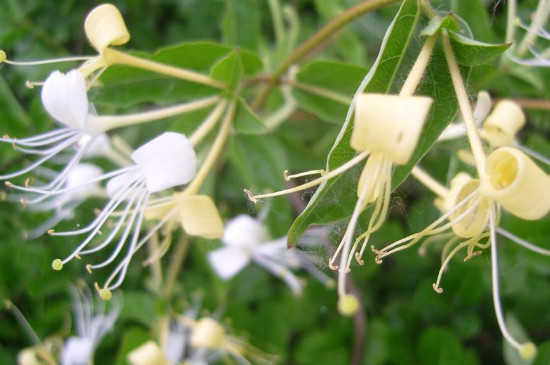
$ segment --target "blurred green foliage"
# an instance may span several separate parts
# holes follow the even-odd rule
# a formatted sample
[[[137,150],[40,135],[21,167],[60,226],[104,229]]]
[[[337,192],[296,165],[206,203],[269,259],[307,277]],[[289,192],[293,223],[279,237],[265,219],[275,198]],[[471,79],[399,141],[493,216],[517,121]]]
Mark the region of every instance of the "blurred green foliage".
[[[217,278],[206,262],[206,254],[220,243],[194,240],[169,300],[155,296],[148,269],[139,264],[147,255],[141,251],[133,261],[122,289],[124,308],[113,332],[104,339],[96,354],[96,363],[125,364],[124,354],[153,336],[154,319],[170,309],[180,310],[192,292],[203,291],[207,311],[221,310],[233,329],[263,350],[280,356],[280,364],[348,364],[356,353],[363,353],[356,364],[453,364],[524,363],[507,353],[494,316],[490,286],[489,251],[465,263],[455,258],[443,278],[444,294],[438,294],[431,289],[440,265],[439,249],[429,250],[423,258],[413,248],[386,259],[382,266],[367,258],[365,267],[355,267],[350,278],[360,294],[366,319],[362,324],[340,316],[336,309],[336,292],[310,279],[302,296],[296,298],[280,280],[252,265],[227,283]],[[266,0],[121,0],[112,2],[121,10],[133,38],[127,47],[151,58],[206,72],[214,65],[216,78],[235,77],[234,68],[240,68],[239,78],[249,80],[269,74],[285,54],[275,54],[273,43],[276,37]],[[269,131],[243,101],[239,106],[241,124],[227,146],[225,157],[208,188],[226,219],[241,213],[255,214],[259,208],[249,204],[241,193],[243,188],[278,190],[284,188],[283,169],[295,172],[325,167],[328,154],[345,118],[346,106],[297,88],[292,91],[299,108],[281,127]],[[78,276],[90,283],[104,279],[100,270],[90,277],[81,262],[72,262],[59,272],[51,270],[51,259],[65,256],[79,240],[45,237],[27,242],[22,234],[43,222],[44,215],[30,213],[16,204],[2,202],[0,213],[0,300],[10,300],[19,307],[40,339],[69,332],[72,325],[68,287]],[[82,31],[82,19],[98,1],[50,0],[5,0],[0,3],[0,48],[16,60],[42,59],[73,54],[94,54]],[[363,16],[337,34],[309,60],[300,64],[295,77],[297,81],[326,88],[350,99],[367,70],[374,64],[384,35],[399,6],[393,5]],[[502,298],[506,312],[510,312],[527,337],[541,346],[533,365],[546,364],[550,361],[550,314],[545,311],[549,299],[550,258],[539,256],[499,237]],[[211,94],[212,89],[177,81],[151,80],[145,72],[112,67],[101,77],[105,87],[92,96],[101,111],[131,110],[137,103],[165,104]],[[0,132],[16,136],[30,135],[50,129],[52,123],[41,107],[38,91],[23,87],[26,80],[41,80],[56,66],[14,67],[2,64],[0,75]],[[549,69],[520,69],[503,57],[472,69],[468,82],[472,97],[482,88],[496,97],[529,97],[547,100],[550,96]],[[410,178],[394,192],[389,219],[371,239],[377,248],[424,228],[440,215],[433,206],[433,196]],[[438,11],[452,10],[470,26],[474,39],[486,42],[503,42],[506,12],[502,3],[478,0],[432,1]],[[441,106],[424,138],[429,140],[416,157],[418,161],[432,145],[440,130],[455,116],[455,102],[446,70],[433,65],[420,91],[440,98]],[[281,1],[281,5],[292,6],[299,16],[298,44],[358,0]],[[462,167],[453,152],[467,145],[463,140],[435,145],[419,164],[444,184]],[[267,222],[274,238],[284,235],[311,196],[311,191],[294,197],[273,199]],[[0,311],[0,364],[14,364],[17,352],[32,342],[8,311]],[[529,109],[527,130],[520,135],[520,143],[550,156],[550,113]],[[534,223],[504,215],[500,226],[541,247],[550,248],[550,225],[547,217]],[[197,113],[133,131],[123,131],[124,138],[133,142],[142,141],[160,130],[190,131],[205,115]],[[0,145],[0,171],[7,171],[23,162],[8,145]],[[355,195],[355,175],[332,201],[348,212],[352,208],[344,205]],[[63,223],[65,229],[90,219],[97,202],[89,202],[78,209],[73,221]],[[336,245],[343,230],[341,222],[329,225],[331,243]],[[332,249],[315,251],[327,274],[332,275],[325,263]],[[404,57],[402,68],[411,67],[411,55],[403,48],[397,57]],[[281,106],[283,96],[276,90],[267,104]],[[521,2],[522,14],[534,9],[535,1]],[[383,79],[390,83],[371,90],[386,91],[393,87],[388,73]],[[404,77],[403,71],[390,70],[398,85]],[[322,218],[321,222],[336,222],[344,216]],[[161,261],[167,266],[173,255],[171,250]],[[365,324],[364,338],[355,334]],[[414,49],[420,49],[419,39],[412,40]],[[120,80],[131,81],[119,88]],[[398,177],[405,180],[408,170]],[[333,207],[326,215],[336,214]],[[237,79],[225,80],[237,85]]]

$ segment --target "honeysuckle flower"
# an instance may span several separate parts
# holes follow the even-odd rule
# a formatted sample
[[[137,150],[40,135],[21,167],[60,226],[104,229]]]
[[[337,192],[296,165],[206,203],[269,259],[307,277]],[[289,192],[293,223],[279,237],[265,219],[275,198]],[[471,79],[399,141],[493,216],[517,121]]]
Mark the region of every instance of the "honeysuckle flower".
[[[74,70],[64,74],[58,71],[53,72],[44,83],[41,94],[42,102],[46,110],[56,121],[65,127],[36,136],[22,139],[16,139],[5,136],[0,141],[10,143],[18,150],[26,154],[40,156],[37,160],[21,170],[8,174],[0,175],[0,179],[7,180],[28,173],[70,149],[73,154],[61,171],[46,184],[38,186],[45,196],[58,192],[66,183],[71,171],[87,153],[102,153],[111,158],[114,154],[106,139],[105,132],[116,128],[155,120],[210,106],[217,102],[218,98],[208,98],[188,103],[162,108],[156,110],[122,116],[99,116],[89,113],[89,109],[85,81],[80,72]],[[23,188],[17,187],[21,190],[32,191]]]
[[[64,265],[73,258],[97,252],[107,247],[119,235],[118,241],[110,256],[103,262],[87,266],[89,271],[109,265],[116,259],[128,240],[130,241],[125,258],[118,265],[100,291],[102,298],[108,298],[112,295],[109,291],[119,286],[123,280],[130,261],[135,252],[142,244],[139,239],[141,226],[149,203],[154,204],[155,200],[150,199],[151,195],[173,187],[186,184],[194,178],[196,171],[196,155],[188,139],[182,134],[171,132],[167,132],[147,142],[131,154],[134,165],[105,174],[88,183],[108,179],[106,190],[110,200],[89,225],[73,231],[61,232],[49,231],[50,235],[69,236],[87,234],[87,236],[73,252],[63,260],[57,259],[53,261],[52,266],[55,270],[61,270]],[[87,248],[90,243],[110,218],[116,221],[102,242],[92,248]]]
[[[252,364],[247,358],[258,364],[270,364],[274,362],[274,357],[263,353],[238,337],[230,334],[222,324],[212,317],[199,317],[200,301],[197,301],[181,315],[163,319],[161,325],[160,346],[154,341],[149,341],[131,351],[127,356],[128,362],[132,365],[173,365],[177,364],[204,365],[215,363],[221,359],[225,359],[229,356],[239,364]]]
[[[91,364],[93,359],[93,353],[103,338],[112,328],[119,314],[119,304],[116,300],[113,307],[107,314],[104,309],[97,311],[94,307],[94,301],[90,291],[72,287],[71,294],[73,303],[74,321],[78,336],[72,336],[66,339],[65,344],[61,353],[60,362],[61,365],[84,365]],[[103,307],[103,302],[99,304]]]
[[[276,276],[280,277],[289,287],[295,295],[301,294],[303,287],[302,283],[290,270],[302,267],[328,286],[332,283],[331,279],[318,270],[305,253],[292,249],[288,249],[286,244],[287,238],[283,237],[275,240],[270,240],[268,231],[261,221],[246,215],[239,215],[228,222],[221,240],[225,246],[209,252],[208,257],[210,264],[220,278],[227,280],[231,278],[243,269],[252,261]]]
[[[250,192],[245,191],[252,201],[262,198],[286,194],[316,186],[346,171],[363,160],[367,159],[359,180],[357,190],[358,199],[345,232],[339,245],[329,262],[331,269],[339,269],[338,287],[340,312],[345,315],[351,315],[356,312],[359,304],[355,297],[345,292],[345,274],[349,271],[353,257],[362,265],[362,256],[371,234],[379,229],[386,217],[389,205],[391,189],[391,175],[393,166],[406,164],[414,151],[432,102],[431,97],[376,94],[365,93],[356,96],[355,111],[355,118],[350,145],[358,154],[353,158],[332,171],[324,172],[321,177],[297,187],[274,193],[253,196]],[[374,203],[374,209],[368,224],[368,229],[352,242],[356,225],[360,215],[370,203]],[[334,265],[339,255],[341,264]],[[361,250],[357,249],[362,240]]]
[[[372,249],[377,255],[377,262],[381,262],[382,258],[411,246],[427,236],[440,234],[446,230],[452,229],[453,235],[444,237],[449,239],[443,251],[442,265],[433,288],[439,293],[444,292],[440,287],[442,274],[452,258],[461,250],[466,248],[467,252],[465,260],[480,254],[476,249],[491,248],[492,284],[494,305],[498,323],[504,337],[519,353],[524,358],[530,358],[534,355],[535,347],[531,342],[520,343],[511,336],[504,322],[500,300],[498,274],[497,233],[528,249],[541,254],[550,256],[550,251],[536,246],[517,237],[498,226],[501,209],[524,220],[537,220],[547,215],[550,210],[550,177],[524,153],[518,149],[510,147],[499,147],[486,158],[484,175],[479,179],[461,173],[454,178],[449,189],[431,186],[438,184],[417,173],[414,175],[440,195],[436,205],[445,212],[439,219],[423,230],[391,244],[380,250]],[[485,244],[479,242],[487,237]]]

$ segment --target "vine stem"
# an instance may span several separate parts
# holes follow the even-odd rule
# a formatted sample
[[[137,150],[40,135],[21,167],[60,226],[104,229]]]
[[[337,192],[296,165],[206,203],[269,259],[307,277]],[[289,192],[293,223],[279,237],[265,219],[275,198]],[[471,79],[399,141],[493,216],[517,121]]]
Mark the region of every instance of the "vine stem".
[[[189,245],[189,236],[183,235],[181,239],[177,243],[175,249],[174,255],[171,262],[166,275],[166,279],[161,293],[161,296],[168,299],[172,290],[187,252]]]
[[[469,142],[474,158],[478,175],[481,180],[485,175],[485,160],[486,158],[482,147],[482,143],[478,133],[473,113],[462,77],[447,34],[446,30],[442,30],[441,36],[441,40],[444,52],[453,84],[458,102],[461,115],[465,125]]]
[[[284,59],[273,74],[269,83],[262,89],[258,93],[256,97],[251,104],[252,109],[258,109],[265,101],[273,88],[278,82],[279,78],[295,63],[302,59],[318,46],[346,25],[358,17],[366,13],[387,5],[398,2],[401,0],[366,0],[348,9],[333,19],[308,39],[300,46]]]

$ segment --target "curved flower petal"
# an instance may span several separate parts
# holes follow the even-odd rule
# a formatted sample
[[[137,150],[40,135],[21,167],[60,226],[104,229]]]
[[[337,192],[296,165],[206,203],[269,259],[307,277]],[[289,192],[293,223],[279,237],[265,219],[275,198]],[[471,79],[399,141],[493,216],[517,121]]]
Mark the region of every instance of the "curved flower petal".
[[[86,35],[91,45],[101,54],[106,47],[113,45],[122,45],[126,43],[130,40],[130,35],[127,29],[123,18],[119,10],[113,4],[102,4],[91,11],[86,18],[84,26]]]
[[[268,232],[261,222],[247,215],[239,215],[227,223],[223,236],[222,241],[224,244],[232,246],[247,246],[249,247],[258,245],[263,242],[265,242],[269,239]]]
[[[71,128],[81,130],[85,130],[88,111],[88,103],[85,80],[81,73],[77,70],[72,70],[65,74],[58,71],[55,71],[48,76],[42,88],[41,95],[42,103],[49,114],[57,121]]]
[[[187,138],[183,134],[172,132],[166,132],[150,141],[136,150],[131,156],[132,160],[140,167],[144,175],[148,191],[152,193],[161,191],[176,186],[186,184],[194,178],[196,173],[196,156],[193,147]]]
[[[220,248],[208,253],[208,260],[219,277],[225,280],[229,279],[246,267],[251,258],[251,254],[245,250],[239,247],[233,247],[229,246]]]

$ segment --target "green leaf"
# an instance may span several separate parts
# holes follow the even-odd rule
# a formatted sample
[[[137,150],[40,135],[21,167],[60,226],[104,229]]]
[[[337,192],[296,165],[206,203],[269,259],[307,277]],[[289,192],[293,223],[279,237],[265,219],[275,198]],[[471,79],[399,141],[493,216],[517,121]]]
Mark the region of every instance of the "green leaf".
[[[268,129],[265,125],[250,108],[245,101],[239,98],[235,115],[235,119],[233,123],[234,128],[237,132],[245,134],[264,134],[268,132]]]
[[[430,20],[427,26],[423,28],[423,29],[420,33],[421,36],[432,36],[436,34],[443,28],[455,31],[459,31],[459,27],[455,18],[452,13],[450,13],[443,17],[435,17]]]
[[[550,363],[550,341],[546,341],[537,348],[537,354],[533,363],[533,365],[546,365]]]
[[[357,93],[366,90],[373,92],[388,92],[404,56],[411,37],[414,31],[419,15],[419,9],[415,0],[408,0],[403,2],[392,23],[387,31],[377,59],[375,63],[360,85]],[[314,194],[306,208],[295,221],[289,230],[288,241],[288,246],[294,246],[305,231],[312,224],[319,224],[337,221],[349,216],[356,202],[355,192],[359,172],[355,168],[347,173],[340,175],[321,185]],[[348,145],[352,128],[352,123],[349,111],[344,125],[329,155],[327,163],[327,170],[331,170],[349,160],[355,155],[355,151]]]
[[[420,340],[418,351],[418,363],[425,365],[459,365],[464,364],[463,359],[464,356],[463,351],[459,342],[452,332],[442,328],[431,328],[424,332]]]
[[[222,24],[222,30],[224,38],[224,42],[233,46],[238,46],[252,50],[257,50],[260,38],[260,18],[258,0],[226,0],[226,9]]]
[[[99,80],[101,87],[91,89],[90,96],[96,105],[108,107],[127,108],[139,103],[150,102],[161,105],[170,104],[214,95],[220,93],[219,89],[200,84],[172,78],[151,72],[119,65],[108,67]],[[233,48],[210,42],[199,42],[197,43],[188,43],[162,49],[153,55],[142,53],[135,53],[140,57],[198,72],[206,75],[216,63],[233,52]],[[262,62],[256,55],[245,51],[239,51],[244,74],[250,76],[256,74],[262,67]]]
[[[223,82],[227,84],[232,91],[237,87],[241,77],[243,73],[243,66],[241,62],[240,54],[236,51],[232,51],[231,53],[220,60],[212,67],[211,73],[211,77],[215,79]]]
[[[296,81],[303,84],[321,89],[328,92],[329,96],[324,96],[314,92],[294,87],[292,93],[299,107],[316,115],[323,120],[339,124],[340,126],[346,115],[349,102],[347,104],[330,97],[330,94],[334,94],[344,100],[351,98],[357,89],[366,72],[365,68],[348,65],[341,63],[325,61],[315,61],[303,66],[296,75]]]
[[[487,42],[491,42],[494,37],[490,28],[490,20],[486,5],[485,7],[486,2],[482,0],[451,0],[451,7],[454,13],[458,14],[469,26],[475,39]]]
[[[449,34],[450,40],[456,57],[459,64],[470,66],[480,65],[489,63],[495,59],[508,49],[511,44],[493,44],[480,42],[463,36],[455,32],[450,31]]]

